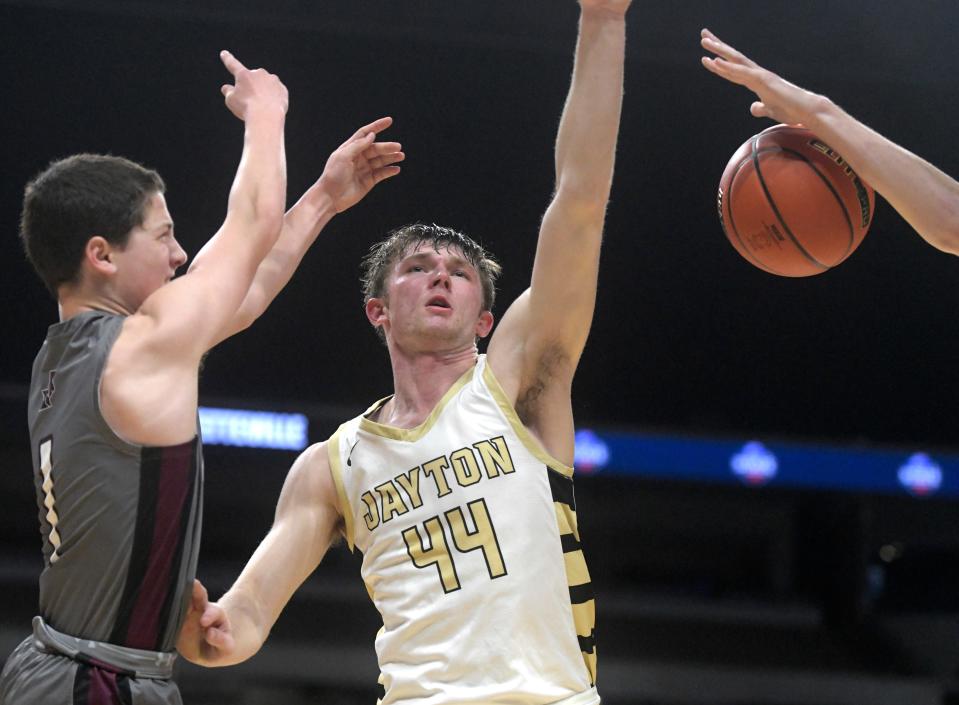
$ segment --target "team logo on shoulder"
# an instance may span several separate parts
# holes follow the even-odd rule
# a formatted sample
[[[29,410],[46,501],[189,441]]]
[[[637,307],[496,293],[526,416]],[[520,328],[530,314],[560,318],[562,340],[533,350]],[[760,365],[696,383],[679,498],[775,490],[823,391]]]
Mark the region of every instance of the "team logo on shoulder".
[[[48,384],[47,387],[42,389],[41,392],[42,397],[40,410],[42,411],[51,408],[53,404],[53,400],[55,392],[54,378],[57,370],[51,370],[49,374]]]

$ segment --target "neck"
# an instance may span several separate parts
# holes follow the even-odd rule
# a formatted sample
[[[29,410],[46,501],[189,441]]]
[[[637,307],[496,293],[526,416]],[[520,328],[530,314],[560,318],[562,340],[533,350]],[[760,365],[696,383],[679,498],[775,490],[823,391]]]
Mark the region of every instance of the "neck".
[[[378,419],[382,423],[403,428],[413,428],[424,421],[454,383],[469,369],[475,365],[478,353],[475,344],[456,350],[431,353],[408,354],[390,343],[390,352],[394,381],[394,395],[381,411]]]
[[[58,304],[60,321],[65,321],[81,313],[94,310],[103,311],[125,316],[133,313],[119,302],[109,297],[97,296],[92,296],[82,292],[71,291],[62,286],[58,292]]]

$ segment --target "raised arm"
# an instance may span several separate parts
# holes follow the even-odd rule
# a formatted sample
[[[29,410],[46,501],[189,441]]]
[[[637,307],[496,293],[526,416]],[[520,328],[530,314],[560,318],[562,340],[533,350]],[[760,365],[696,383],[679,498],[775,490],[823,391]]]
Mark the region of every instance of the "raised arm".
[[[590,329],[595,302],[600,247],[607,202],[609,198],[622,101],[625,35],[625,15],[631,0],[581,0],[579,35],[570,89],[560,122],[555,149],[556,184],[554,197],[547,209],[540,228],[530,287],[507,311],[487,350],[491,366],[523,418],[556,457],[572,462],[572,416],[569,407],[569,388]]]
[[[178,641],[178,651],[190,661],[205,666],[224,666],[242,662],[256,653],[265,641],[273,625],[295,591],[319,564],[335,537],[341,522],[325,442],[311,447],[300,456],[291,469],[280,496],[273,526],[249,561],[234,585],[215,603],[208,603],[205,590],[198,587]]]
[[[221,88],[227,107],[245,123],[244,148],[229,197],[225,221],[188,274],[154,291],[125,322],[111,352],[102,376],[100,394],[102,411],[112,429],[128,441],[148,445],[171,445],[187,441],[196,434],[198,365],[204,353],[218,341],[221,330],[234,315],[247,293],[259,265],[276,241],[282,224],[286,185],[284,123],[288,100],[287,91],[278,78],[261,69],[251,71],[226,51],[220,56],[236,82]]]
[[[246,295],[262,260],[273,247],[280,232],[286,197],[286,170],[284,140],[284,124],[288,100],[287,91],[278,78],[261,69],[250,71],[228,52],[222,52],[223,63],[234,77],[235,85],[224,85],[222,89],[227,107],[245,123],[244,148],[230,194],[224,223],[195,259],[187,275],[162,288],[145,301],[138,314],[157,323],[156,343],[167,354],[198,359],[215,343],[226,321],[231,319]]]
[[[260,264],[249,290],[241,305],[218,336],[218,342],[250,326],[266,309],[288,282],[320,232],[335,214],[341,213],[363,199],[378,183],[399,173],[401,168],[397,164],[405,158],[398,142],[375,142],[378,134],[392,125],[392,118],[384,117],[360,128],[331,154],[320,177],[285,215],[282,230],[276,243]],[[204,251],[196,259],[202,262]]]
[[[729,81],[744,86],[756,94],[758,100],[751,104],[751,113],[757,117],[766,117],[788,124],[802,123],[843,156],[862,178],[881,194],[924,239],[939,250],[959,255],[959,183],[933,165],[881,135],[849,115],[827,97],[802,89],[757,64],[704,28],[701,34],[701,45],[716,57],[703,57],[702,63],[708,70]]]

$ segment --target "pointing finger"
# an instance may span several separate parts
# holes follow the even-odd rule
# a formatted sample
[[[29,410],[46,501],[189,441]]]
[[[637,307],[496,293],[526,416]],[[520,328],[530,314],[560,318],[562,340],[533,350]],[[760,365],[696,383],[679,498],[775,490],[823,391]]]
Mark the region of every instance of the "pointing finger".
[[[226,50],[222,50],[220,53],[221,60],[228,71],[235,77],[240,71],[246,70],[246,67],[230,52]]]

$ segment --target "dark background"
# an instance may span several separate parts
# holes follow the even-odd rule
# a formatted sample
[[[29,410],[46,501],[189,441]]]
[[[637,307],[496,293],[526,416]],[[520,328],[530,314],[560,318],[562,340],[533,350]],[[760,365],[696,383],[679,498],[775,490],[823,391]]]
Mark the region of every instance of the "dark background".
[[[538,224],[552,189],[552,145],[571,70],[577,11],[573,0],[242,2],[24,2],[0,2],[0,134],[3,138],[0,216],[5,238],[2,281],[3,507],[10,639],[19,638],[34,607],[38,550],[22,401],[32,359],[57,308],[22,257],[16,234],[23,184],[53,159],[84,150],[128,156],[162,172],[181,244],[193,255],[221,223],[242,140],[242,125],[224,109],[218,87],[229,77],[216,56],[222,47],[281,76],[291,92],[287,140],[290,203],[321,173],[327,154],[359,126],[384,114],[396,118],[388,137],[404,143],[404,172],[327,226],[290,285],[252,329],[210,354],[200,386],[204,401],[311,412],[315,441],[392,388],[388,359],[362,315],[357,264],[369,245],[397,225],[424,219],[458,228],[484,242],[505,264],[496,315],[527,285]],[[752,95],[709,74],[700,65],[699,28],[705,26],[794,82],[830,96],[853,114],[953,175],[959,173],[953,126],[959,107],[959,59],[953,50],[959,18],[956,2],[697,1],[652,3],[636,1],[629,17],[623,118],[593,329],[574,387],[576,420],[583,426],[949,450],[957,448],[957,262],[923,242],[881,198],[869,236],[848,261],[824,275],[796,280],[773,277],[749,265],[727,244],[716,216],[715,189],[727,159],[744,140],[769,124],[747,114]],[[955,503],[806,491],[721,489],[691,484],[583,478],[578,489],[595,581],[610,593],[599,614],[609,702],[857,702],[873,686],[873,702],[943,702],[957,662],[955,580],[959,549]],[[354,678],[338,636],[356,631],[356,659],[368,658],[376,626],[355,576],[355,562],[341,551],[330,558],[332,582],[313,578],[292,610],[333,615],[345,625],[285,617],[277,627],[278,645],[235,678],[186,669],[183,691],[199,702],[296,702],[295,697],[371,703],[366,671]],[[210,449],[204,574],[214,588],[224,588],[267,528],[289,455]],[[320,654],[301,666],[282,648]]]

